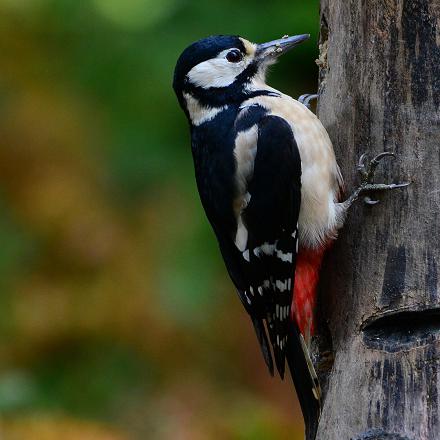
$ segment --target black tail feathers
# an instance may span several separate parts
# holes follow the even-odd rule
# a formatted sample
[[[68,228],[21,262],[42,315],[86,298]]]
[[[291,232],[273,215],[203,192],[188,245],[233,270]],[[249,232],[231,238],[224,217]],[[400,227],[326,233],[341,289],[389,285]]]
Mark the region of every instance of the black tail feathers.
[[[259,318],[251,317],[254,327],[261,349],[264,359],[271,375],[274,376],[274,368],[272,356],[265,326],[263,320]]]
[[[306,440],[314,440],[316,436],[321,410],[321,391],[318,378],[312,363],[309,352],[302,335],[299,331],[295,323],[291,321],[290,326],[289,337],[287,345],[286,356],[292,378],[302,410],[306,429]]]
[[[321,410],[321,391],[317,375],[313,366],[308,349],[302,335],[294,322],[290,320],[287,343],[283,350],[277,350],[278,346],[272,340],[272,344],[276,365],[282,379],[283,377],[285,360],[286,358],[301,407],[304,419],[306,430],[306,440],[314,440],[316,436]],[[274,376],[274,364],[268,336],[269,328],[267,330],[263,319],[252,317],[252,320],[262,352],[264,358],[271,375]]]

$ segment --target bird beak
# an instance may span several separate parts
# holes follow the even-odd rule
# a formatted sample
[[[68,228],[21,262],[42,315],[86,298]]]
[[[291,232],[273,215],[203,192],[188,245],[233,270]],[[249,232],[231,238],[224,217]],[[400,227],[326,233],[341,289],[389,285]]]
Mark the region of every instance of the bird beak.
[[[291,36],[292,37],[286,36],[280,39],[261,44],[257,44],[256,55],[261,61],[266,60],[275,59],[284,53],[295,47],[304,41],[308,40],[310,38],[310,34],[301,34],[303,35]]]

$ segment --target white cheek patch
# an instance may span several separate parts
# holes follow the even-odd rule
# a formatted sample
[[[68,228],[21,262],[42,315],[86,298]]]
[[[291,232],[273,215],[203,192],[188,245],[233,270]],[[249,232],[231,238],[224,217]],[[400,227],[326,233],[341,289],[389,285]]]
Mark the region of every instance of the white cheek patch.
[[[237,63],[229,62],[226,58],[226,54],[232,49],[228,49],[223,51],[215,58],[200,63],[191,69],[187,75],[188,80],[193,85],[207,89],[213,87],[219,88],[226,87],[232,84],[236,79],[246,68],[250,61],[247,56],[241,61]]]

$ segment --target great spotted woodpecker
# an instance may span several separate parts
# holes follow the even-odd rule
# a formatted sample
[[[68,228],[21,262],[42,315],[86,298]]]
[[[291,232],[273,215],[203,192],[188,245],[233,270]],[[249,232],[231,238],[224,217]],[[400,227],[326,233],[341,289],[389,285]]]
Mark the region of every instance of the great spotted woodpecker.
[[[176,64],[173,86],[179,102],[189,121],[196,178],[202,204],[215,233],[228,271],[244,307],[250,316],[266,363],[272,375],[274,371],[273,358],[280,377],[284,376],[286,358],[288,363],[305,418],[308,438],[314,437],[320,412],[320,387],[308,350],[308,344],[315,327],[314,314],[319,269],[325,251],[342,225],[349,207],[361,192],[373,189],[391,189],[406,185],[372,184],[372,177],[378,161],[389,153],[379,155],[365,166],[363,157],[358,168],[363,172],[362,184],[345,203],[339,200],[343,181],[328,134],[316,116],[302,103],[267,85],[265,79],[267,67],[275,62],[278,56],[308,39],[309,35],[299,35],[257,45],[237,36],[213,36],[197,41],[184,50]]]

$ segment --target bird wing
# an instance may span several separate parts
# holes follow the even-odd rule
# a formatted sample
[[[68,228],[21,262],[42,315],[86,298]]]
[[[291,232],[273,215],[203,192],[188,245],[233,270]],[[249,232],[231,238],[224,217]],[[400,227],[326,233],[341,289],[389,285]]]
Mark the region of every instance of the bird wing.
[[[291,308],[298,235],[297,226],[301,197],[301,161],[291,126],[281,117],[267,115],[260,118],[257,124],[256,152],[253,164],[253,170],[246,182],[246,190],[247,205],[242,211],[239,221],[240,227],[245,229],[246,242],[240,246],[221,246],[230,275],[236,286],[241,300],[250,315],[269,370],[273,373],[273,364],[268,339],[272,346],[276,365],[281,377],[284,375],[286,350]]]

